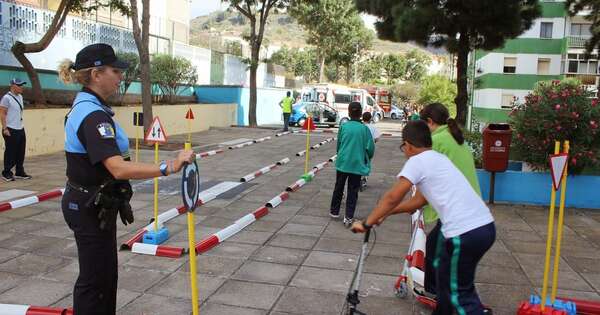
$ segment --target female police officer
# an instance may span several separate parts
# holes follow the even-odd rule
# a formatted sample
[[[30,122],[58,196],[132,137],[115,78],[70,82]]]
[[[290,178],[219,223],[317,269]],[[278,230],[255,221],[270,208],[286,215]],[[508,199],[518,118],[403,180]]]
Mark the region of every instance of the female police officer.
[[[117,59],[111,46],[104,44],[93,44],[84,48],[77,54],[75,64],[67,59],[59,66],[59,76],[64,83],[79,83],[84,87],[77,95],[72,107],[65,120],[65,145],[68,183],[62,201],[62,211],[67,224],[74,232],[79,258],[79,276],[75,284],[73,295],[74,315],[105,314],[115,314],[116,308],[117,278],[116,216],[118,212],[124,224],[134,222],[129,203],[132,191],[127,179],[143,179],[169,175],[179,171],[185,163],[193,161],[194,153],[190,150],[181,152],[174,161],[164,161],[159,165],[129,162],[128,137],[120,126],[112,117],[114,113],[106,103],[106,99],[117,91],[122,77],[122,69],[127,68],[127,63]]]

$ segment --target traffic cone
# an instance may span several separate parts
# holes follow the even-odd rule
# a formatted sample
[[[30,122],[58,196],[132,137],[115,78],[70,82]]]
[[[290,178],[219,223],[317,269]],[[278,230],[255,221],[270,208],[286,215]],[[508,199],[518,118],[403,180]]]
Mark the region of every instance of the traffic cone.
[[[316,130],[316,128],[313,121],[312,117],[308,116],[303,126],[302,127],[303,130]]]

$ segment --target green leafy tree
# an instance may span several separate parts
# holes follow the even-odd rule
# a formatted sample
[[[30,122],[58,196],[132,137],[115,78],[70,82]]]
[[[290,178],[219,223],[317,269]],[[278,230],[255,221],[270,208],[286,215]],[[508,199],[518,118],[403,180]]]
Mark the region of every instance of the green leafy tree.
[[[256,107],[257,109],[257,71],[259,64],[260,49],[263,43],[263,39],[268,17],[274,10],[287,8],[291,0],[223,0],[230,4],[230,8],[239,12],[249,21],[250,30],[245,38],[248,42],[250,46],[250,57],[249,61],[250,81],[249,109],[248,116],[249,124],[252,128],[257,126]]]
[[[139,59],[138,55],[134,53],[124,52],[117,52],[118,59],[126,61],[129,65],[127,69],[123,73],[123,79],[120,86],[119,90],[120,98],[119,103],[121,104],[123,103],[123,99],[133,81],[139,80],[140,74]]]
[[[415,102],[419,96],[419,87],[413,82],[408,81],[402,84],[395,84],[389,88],[392,94],[396,99],[400,103],[409,104]]]
[[[359,74],[361,82],[370,83],[381,83],[380,78],[382,77],[383,67],[382,58],[379,56],[370,56],[359,63]]]
[[[457,121],[463,125],[466,121],[468,95],[467,84],[468,53],[475,49],[492,50],[503,46],[506,39],[514,38],[530,28],[534,19],[540,16],[541,10],[538,0],[436,0],[356,0],[358,9],[376,16],[381,20],[375,24],[380,38],[404,42],[413,41],[423,45],[444,46],[448,51],[457,55],[457,80],[458,92],[455,99],[457,106]]]
[[[336,73],[340,73],[343,75],[338,77],[340,80],[345,74],[345,79],[347,83],[351,82],[352,76],[356,69],[355,65],[366,51],[372,47],[374,36],[373,32],[365,27],[361,18],[356,14],[351,17],[352,21],[347,23],[347,27],[340,37],[338,44],[329,52],[327,57],[328,63],[333,64],[332,66],[336,68]],[[340,70],[340,66],[346,68]]]
[[[431,58],[426,54],[414,49],[407,53],[404,57],[405,61],[405,66],[404,71],[402,78],[406,81],[411,81],[418,82],[425,76],[427,72],[427,68],[431,62]]]
[[[182,91],[184,86],[189,86],[195,84],[197,80],[197,75],[196,68],[192,65],[190,61],[182,57],[175,57],[165,54],[159,54],[154,56],[151,62],[151,76],[152,82],[158,85],[162,93],[166,98],[168,103],[173,104],[175,101],[175,97]]]
[[[342,47],[343,50],[348,49],[346,45],[357,44],[352,42],[352,39],[356,37],[359,23],[362,23],[352,0],[322,0],[318,1],[297,1],[290,7],[289,12],[308,32],[308,36],[307,43],[318,47],[319,70],[319,82],[323,81],[325,72],[325,67],[327,59],[331,59],[332,55]],[[353,46],[352,49],[357,50]]]
[[[26,56],[26,54],[33,53],[38,53],[44,51],[50,44],[64,23],[67,16],[71,13],[84,13],[88,14],[97,10],[102,7],[109,7],[119,11],[125,15],[129,15],[129,7],[121,0],[88,1],[82,0],[61,0],[50,24],[48,28],[41,38],[37,42],[31,43],[24,43],[20,41],[16,41],[11,48],[11,51],[27,73],[31,84],[34,102],[38,104],[45,104],[46,100],[37,71]]]
[[[270,62],[286,67],[286,70],[291,74],[297,77],[299,76],[303,77],[306,82],[313,82],[317,80],[319,70],[317,60],[317,55],[315,49],[306,49],[302,50],[295,48],[291,49],[285,46],[272,55],[270,59]]]
[[[402,78],[406,68],[406,60],[403,56],[395,54],[389,54],[384,56],[383,56],[381,60],[383,72],[386,79],[386,84],[390,85],[397,80]]]
[[[240,42],[234,41],[226,41],[225,46],[225,53],[236,56],[242,57],[243,55],[242,49],[242,45]]]
[[[423,78],[419,93],[418,103],[425,105],[435,102],[438,102],[448,107],[450,114],[456,113],[456,106],[454,102],[457,92],[457,88],[455,84],[446,77],[439,75],[434,75]]]
[[[548,169],[548,157],[554,150],[554,141],[570,140],[569,162],[568,169],[570,174],[579,174],[587,167],[600,167],[600,107],[597,99],[590,99],[591,93],[584,88],[579,81],[572,79],[566,79],[562,81],[551,81],[539,82],[532,92],[525,97],[525,102],[516,106],[510,114],[510,119],[514,132],[513,140],[516,153],[535,168],[540,169]]]

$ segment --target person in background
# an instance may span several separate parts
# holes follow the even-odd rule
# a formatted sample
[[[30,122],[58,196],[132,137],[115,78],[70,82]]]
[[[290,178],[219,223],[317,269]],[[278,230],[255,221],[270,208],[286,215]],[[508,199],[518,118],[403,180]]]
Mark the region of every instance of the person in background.
[[[344,225],[350,226],[354,219],[354,215],[358,198],[358,192],[360,188],[361,176],[368,176],[370,172],[370,160],[373,157],[375,149],[373,139],[369,130],[361,121],[362,105],[357,102],[351,102],[348,107],[348,112],[351,120],[341,125],[339,129],[337,141],[336,180],[335,186],[332,197],[329,213],[331,217],[338,218],[345,185],[347,180],[348,184],[346,203],[346,209],[343,221]]]
[[[374,143],[377,143],[381,136],[381,132],[376,128],[372,121],[372,114],[369,112],[364,112],[362,116],[363,123],[366,125],[369,130],[373,139]],[[362,176],[361,181],[361,186],[360,190],[362,191],[362,190],[366,189],[368,176]]]
[[[283,131],[288,131],[289,121],[290,116],[292,111],[292,107],[293,99],[291,96],[291,92],[287,90],[286,94],[286,98],[285,96],[280,102],[279,105],[282,109],[284,126]]]
[[[23,120],[24,101],[22,96],[23,88],[26,82],[14,77],[10,82],[10,89],[8,93],[4,95],[0,101],[0,118],[2,125],[2,134],[5,143],[4,160],[4,168],[2,172],[2,179],[8,182],[17,179],[29,179],[33,178],[24,171],[24,162],[26,147],[26,138]],[[12,167],[15,167],[15,174],[12,173]]]

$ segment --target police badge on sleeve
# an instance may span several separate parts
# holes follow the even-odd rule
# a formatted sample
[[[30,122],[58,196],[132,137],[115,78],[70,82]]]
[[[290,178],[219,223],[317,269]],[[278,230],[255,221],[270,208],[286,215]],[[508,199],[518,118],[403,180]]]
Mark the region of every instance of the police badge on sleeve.
[[[106,139],[115,138],[115,133],[114,129],[110,123],[104,122],[106,123],[101,123],[97,125],[97,129],[102,139]]]

